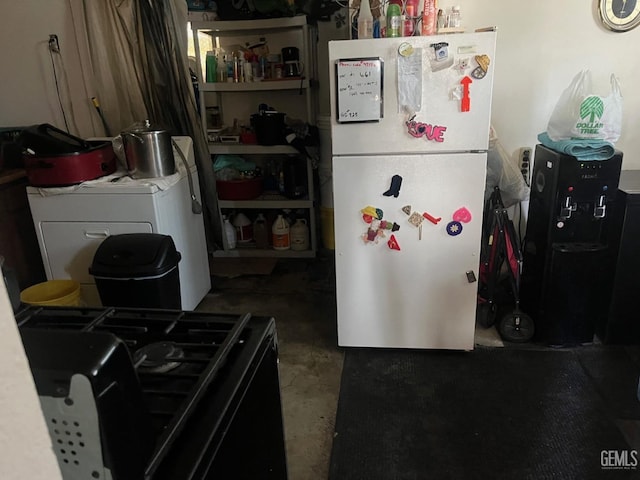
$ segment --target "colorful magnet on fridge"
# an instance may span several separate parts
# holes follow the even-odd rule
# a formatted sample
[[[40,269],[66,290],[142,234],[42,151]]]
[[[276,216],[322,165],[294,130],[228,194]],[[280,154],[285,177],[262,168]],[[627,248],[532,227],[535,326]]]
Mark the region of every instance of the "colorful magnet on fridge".
[[[470,66],[470,59],[468,58],[462,58],[461,60],[460,58],[454,68],[461,74],[464,74],[466,71]]]
[[[453,214],[453,220],[456,221],[463,223],[468,223],[472,220],[472,216],[469,210],[464,207],[459,208],[461,209],[456,210]]]
[[[365,242],[372,242],[376,240],[377,236],[377,231],[371,228],[370,227],[367,231],[365,238]]]
[[[460,82],[463,88],[463,92],[461,102],[461,112],[470,112],[470,104],[469,85],[473,82],[469,76],[464,76]]]
[[[416,138],[424,137],[428,140],[435,141],[439,143],[444,142],[444,134],[448,128],[444,126],[434,125],[415,121],[415,114],[405,123],[409,134]]]
[[[364,213],[362,217],[364,222],[370,224],[372,222],[373,218],[372,216]]]
[[[391,235],[391,236],[387,243],[390,249],[400,251],[401,249],[394,235]]]
[[[371,217],[379,220],[383,218],[383,211],[372,206],[368,206],[360,210],[362,214],[371,216]]]
[[[434,224],[438,224],[439,221],[441,221],[441,217],[434,217],[428,213],[427,212],[423,212],[422,216],[429,221]]]
[[[399,175],[393,175],[391,182],[390,188],[385,192],[382,194],[385,196],[393,196],[397,198],[399,194],[401,185],[402,183],[402,177]]]
[[[475,55],[475,59],[479,66],[473,70],[471,74],[473,78],[477,79],[481,79],[485,77],[487,72],[489,68],[490,60],[489,56],[485,55]]]
[[[461,223],[457,221],[452,221],[447,224],[446,229],[447,233],[451,236],[455,236],[459,235],[462,231],[463,228]]]
[[[410,215],[411,213],[411,206],[409,205],[405,205],[407,206],[402,207],[402,211],[407,215]]]
[[[398,49],[398,53],[403,57],[407,57],[413,54],[414,53],[414,49],[412,45],[411,44],[407,42],[402,42],[404,43],[401,43]]]
[[[475,79],[481,79],[485,77],[486,76],[486,72],[480,67],[476,67],[471,73],[471,76]]]
[[[482,54],[484,55],[477,55],[476,54],[475,59],[478,64],[482,69],[485,72],[487,72],[489,68],[490,62],[490,57],[487,55]]]
[[[417,212],[413,212],[407,221],[411,224],[416,227],[419,227],[424,220],[423,216]]]
[[[400,225],[396,224],[398,223],[382,220],[384,221],[381,221],[378,228],[384,230],[390,230],[393,232],[397,231],[400,229]]]

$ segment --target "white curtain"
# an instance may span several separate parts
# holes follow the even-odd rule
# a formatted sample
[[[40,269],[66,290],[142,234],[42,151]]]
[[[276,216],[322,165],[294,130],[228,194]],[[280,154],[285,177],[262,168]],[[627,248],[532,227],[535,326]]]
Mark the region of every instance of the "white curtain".
[[[144,45],[140,40],[142,31],[138,0],[105,0],[101,1],[69,0],[72,14],[73,23],[81,59],[84,78],[89,90],[97,99],[111,134],[115,135],[135,122],[142,121],[148,117],[141,87],[144,78],[142,55],[144,51]]]
[[[112,136],[135,123],[148,119],[154,124],[166,128],[174,135],[188,135],[193,139],[205,213],[204,218],[210,250],[221,244],[221,223],[218,213],[215,179],[207,142],[197,109],[187,61],[187,3],[183,0],[69,0],[82,65],[84,81],[89,92],[94,92]]]

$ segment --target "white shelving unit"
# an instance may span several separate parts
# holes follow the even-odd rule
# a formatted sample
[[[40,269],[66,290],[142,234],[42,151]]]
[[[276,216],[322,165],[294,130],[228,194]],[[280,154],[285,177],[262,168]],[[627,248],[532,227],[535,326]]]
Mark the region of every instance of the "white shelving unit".
[[[233,21],[207,21],[207,14],[200,12],[188,12],[193,35],[199,81],[201,118],[203,126],[207,128],[206,106],[214,99],[225,125],[231,125],[236,109],[223,109],[225,95],[232,96],[236,104],[246,107],[247,97],[261,93],[265,94],[263,103],[270,104],[280,94],[284,113],[291,107],[300,110],[302,101],[304,106],[304,120],[310,124],[315,124],[315,107],[312,85],[316,70],[315,48],[313,49],[312,27],[307,24],[307,18],[303,15],[281,18]],[[206,82],[201,60],[203,54],[200,50],[198,34],[203,32],[218,38],[219,45],[223,48],[242,37],[252,38],[265,37],[269,43],[280,36],[288,39],[295,38],[304,68],[303,77],[292,79],[276,79],[263,81],[235,83],[231,82]],[[284,196],[267,192],[253,200],[218,200],[220,217],[233,211],[301,210],[306,209],[310,234],[310,249],[304,251],[257,249],[251,243],[245,246],[238,244],[236,248],[230,249],[223,235],[224,250],[214,251],[214,256],[239,257],[315,257],[317,248],[316,216],[314,198],[313,166],[307,158],[307,197],[302,199],[290,199]],[[290,145],[265,146],[252,144],[209,142],[209,151],[212,155],[227,154],[241,155],[248,159],[282,158],[302,154]]]

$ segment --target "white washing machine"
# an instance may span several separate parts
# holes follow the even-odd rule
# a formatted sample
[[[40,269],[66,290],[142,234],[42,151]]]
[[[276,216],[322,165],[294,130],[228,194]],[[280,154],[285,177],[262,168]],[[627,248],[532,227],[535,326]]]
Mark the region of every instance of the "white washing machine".
[[[203,217],[203,213],[194,213],[186,170],[174,146],[174,154],[177,172],[169,177],[135,180],[127,176],[125,169],[120,169],[114,174],[76,186],[57,188],[45,188],[27,187],[28,198],[46,273],[48,279],[74,279],[80,283],[84,303],[88,306],[101,306],[100,300],[93,276],[88,271],[98,246],[107,236],[128,233],[157,233],[171,236],[180,255],[179,269],[182,310],[194,310],[210,289],[211,283]],[[201,202],[199,184],[191,137],[172,137],[185,156],[191,173],[195,196]]]

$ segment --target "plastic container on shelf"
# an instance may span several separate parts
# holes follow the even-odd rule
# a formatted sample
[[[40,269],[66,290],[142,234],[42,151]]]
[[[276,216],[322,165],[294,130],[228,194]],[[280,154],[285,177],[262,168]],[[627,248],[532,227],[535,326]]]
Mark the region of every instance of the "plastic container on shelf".
[[[357,23],[358,27],[358,39],[364,39],[373,38],[373,16],[371,11],[370,4],[369,0],[361,0]]]
[[[421,31],[421,35],[424,36],[434,35],[436,32],[437,12],[436,7],[436,0],[424,0],[424,8],[422,18]]]
[[[310,243],[309,239],[310,235],[307,220],[303,218],[298,218],[294,224],[290,228],[290,236],[291,250],[296,251],[302,251],[310,249]]]
[[[282,214],[279,214],[274,222],[272,226],[272,243],[274,250],[288,250],[291,248],[290,239],[290,228],[288,222],[284,218]]]
[[[224,231],[227,242],[227,246],[230,250],[236,248],[237,237],[235,228],[231,224],[229,220],[226,216],[223,216],[224,226]]]
[[[407,0],[404,7],[405,9],[403,23],[403,36],[413,36],[415,33],[415,23],[418,16],[418,0]]]
[[[458,28],[462,25],[461,21],[461,17],[460,6],[453,6],[450,13],[448,23],[448,27],[454,28]]]
[[[386,37],[400,37],[402,32],[403,26],[403,20],[402,11],[400,6],[396,4],[389,4],[387,8],[386,21]]]
[[[235,229],[236,233],[236,239],[237,243],[247,243],[253,241],[253,225],[249,218],[243,213],[241,212],[234,215],[232,223]]]
[[[205,78],[206,76],[206,82],[210,83],[217,82],[218,78],[217,65],[217,57],[215,51],[207,51],[206,56],[206,73]]]
[[[257,215],[256,219],[253,224],[253,236],[255,240],[256,248],[261,249],[265,249],[269,247],[268,230],[267,221],[263,214],[261,213]]]
[[[216,180],[216,187],[219,199],[224,200],[249,200],[257,198],[261,195],[263,190],[262,181],[262,177],[255,177],[251,178],[230,180]]]

